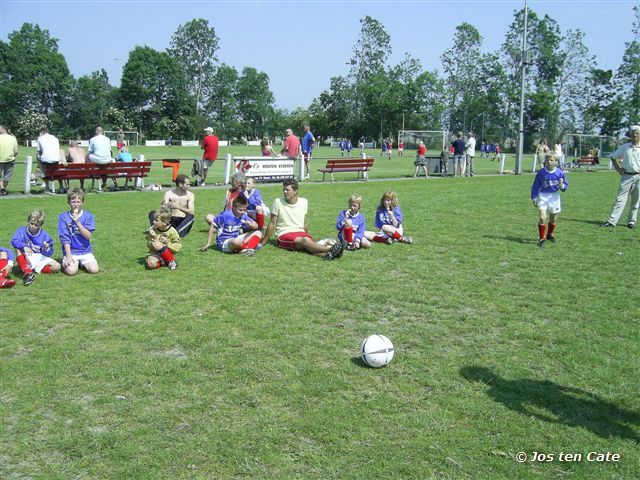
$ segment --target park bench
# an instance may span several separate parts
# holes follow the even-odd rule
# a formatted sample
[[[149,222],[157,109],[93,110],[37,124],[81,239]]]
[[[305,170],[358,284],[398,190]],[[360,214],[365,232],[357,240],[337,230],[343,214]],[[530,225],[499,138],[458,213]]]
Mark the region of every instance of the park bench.
[[[332,181],[335,181],[334,177],[334,173],[354,172],[358,172],[358,178],[368,179],[368,174],[374,162],[374,158],[342,158],[338,159],[331,159],[327,160],[325,167],[317,170],[323,173],[323,181],[324,181],[327,173],[331,174]]]
[[[583,156],[574,162],[575,167],[579,167],[586,166],[588,171],[589,171],[591,167],[594,167],[599,164],[599,160],[597,157],[589,156]]]
[[[106,164],[84,163],[71,163],[66,165],[60,164],[43,164],[44,179],[49,180],[78,180],[91,179],[93,188],[96,179],[104,180],[108,178],[114,179],[125,178],[147,177],[151,168],[151,161],[143,162],[118,162]]]

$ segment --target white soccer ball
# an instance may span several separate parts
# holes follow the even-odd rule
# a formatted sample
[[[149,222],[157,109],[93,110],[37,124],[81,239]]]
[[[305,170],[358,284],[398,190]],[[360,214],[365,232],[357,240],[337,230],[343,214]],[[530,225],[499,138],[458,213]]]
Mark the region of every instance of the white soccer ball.
[[[375,368],[380,368],[390,363],[394,356],[394,347],[391,341],[386,336],[377,334],[367,337],[362,343],[360,349],[362,359],[366,365]]]

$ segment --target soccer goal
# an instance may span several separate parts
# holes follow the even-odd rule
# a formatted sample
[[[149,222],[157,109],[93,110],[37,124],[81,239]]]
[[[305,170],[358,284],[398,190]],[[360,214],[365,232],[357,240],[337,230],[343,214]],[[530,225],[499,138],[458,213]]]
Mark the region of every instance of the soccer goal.
[[[617,148],[619,141],[615,137],[609,136],[572,133],[565,136],[565,144],[563,149],[568,162],[586,156],[604,157],[608,159],[609,155]]]
[[[446,144],[446,137],[447,133],[444,131],[431,131],[409,130],[398,130],[398,144],[404,143],[404,149],[416,149],[420,141],[423,141],[427,149],[433,151],[437,151],[438,153],[444,149]]]
[[[130,146],[132,145],[139,146],[139,136],[138,132],[134,131],[123,131],[126,146]],[[120,132],[118,131],[103,131],[104,135],[108,137],[111,140],[112,146],[116,146],[117,137]]]

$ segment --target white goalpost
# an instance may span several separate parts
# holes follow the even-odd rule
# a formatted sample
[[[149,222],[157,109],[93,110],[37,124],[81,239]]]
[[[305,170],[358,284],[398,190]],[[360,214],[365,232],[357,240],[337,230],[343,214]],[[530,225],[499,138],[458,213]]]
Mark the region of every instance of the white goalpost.
[[[565,142],[563,148],[567,163],[571,164],[577,162],[581,157],[592,156],[605,159],[605,163],[600,166],[608,165],[609,161],[609,155],[618,148],[619,140],[611,136],[587,134],[571,133],[565,135]]]
[[[435,151],[439,154],[444,148],[447,143],[446,140],[447,131],[415,130],[398,130],[398,144],[404,143],[404,149],[416,149],[420,141],[423,141],[427,149],[431,151]]]
[[[124,135],[125,143],[128,146],[134,145],[137,146],[139,145],[139,133],[136,131],[123,131],[122,134]],[[120,132],[118,131],[103,131],[104,135],[108,137],[111,140],[112,146],[116,146],[117,137]]]

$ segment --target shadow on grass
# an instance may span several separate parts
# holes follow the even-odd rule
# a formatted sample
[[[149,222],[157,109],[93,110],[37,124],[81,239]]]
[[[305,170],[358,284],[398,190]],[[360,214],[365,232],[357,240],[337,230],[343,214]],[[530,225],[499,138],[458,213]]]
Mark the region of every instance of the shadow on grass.
[[[640,426],[640,413],[620,408],[592,393],[576,388],[559,385],[553,382],[530,379],[506,380],[485,367],[477,366],[468,366],[460,369],[460,373],[465,379],[484,383],[490,387],[486,393],[496,401],[501,403],[511,410],[548,422],[561,424],[573,427],[581,427],[589,430],[601,437],[606,438],[613,436],[640,441],[640,437],[634,430],[633,425]]]
[[[360,356],[353,356],[355,357],[351,357],[351,363],[359,367],[368,369],[372,367],[370,367],[364,363],[364,362]]]
[[[565,217],[564,219],[563,217],[563,221],[574,222],[582,223],[599,226],[605,222],[605,220],[588,220]],[[602,229],[605,230],[607,229]]]
[[[531,238],[525,238],[513,236],[488,236],[486,235],[482,238],[486,238],[494,240],[497,239],[509,241],[522,244],[529,244],[533,245],[538,243],[537,239]]]

